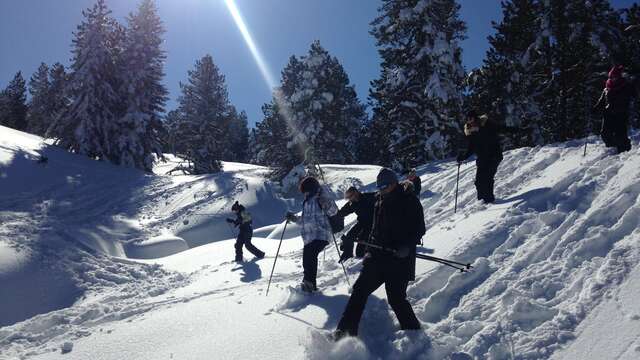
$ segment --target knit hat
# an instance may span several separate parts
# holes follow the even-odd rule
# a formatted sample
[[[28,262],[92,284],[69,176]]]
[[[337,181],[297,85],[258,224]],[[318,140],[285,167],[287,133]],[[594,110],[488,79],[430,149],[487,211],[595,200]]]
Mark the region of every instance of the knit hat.
[[[300,192],[305,193],[309,193],[313,194],[317,192],[319,190],[320,186],[318,180],[313,177],[309,176],[301,180],[299,187]]]
[[[390,169],[386,168],[382,168],[377,176],[376,185],[379,190],[382,190],[386,188],[391,185],[398,183],[398,178],[394,171]]]
[[[231,208],[232,211],[240,211],[244,209],[245,208],[241,205],[240,205],[238,201],[235,201]]]

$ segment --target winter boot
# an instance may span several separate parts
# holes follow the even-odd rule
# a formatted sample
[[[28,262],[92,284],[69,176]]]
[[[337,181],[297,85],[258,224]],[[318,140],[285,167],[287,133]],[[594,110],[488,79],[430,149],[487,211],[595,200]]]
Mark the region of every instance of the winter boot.
[[[331,334],[330,339],[331,341],[337,342],[346,337],[350,336],[350,335],[347,331],[339,329],[337,329]]]
[[[311,293],[317,290],[317,288],[314,284],[307,280],[303,280],[303,281],[300,286],[300,287],[302,291],[307,293]]]

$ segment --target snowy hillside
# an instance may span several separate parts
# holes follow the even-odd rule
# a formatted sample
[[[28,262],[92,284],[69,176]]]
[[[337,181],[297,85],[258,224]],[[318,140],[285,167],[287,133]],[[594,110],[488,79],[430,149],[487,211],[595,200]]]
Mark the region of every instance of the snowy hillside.
[[[350,294],[334,247],[328,247],[321,257],[318,284],[322,292],[305,298],[290,290],[302,279],[301,241],[296,227],[288,226],[269,295],[264,293],[282,229],[281,217],[287,209],[300,210],[297,199],[281,199],[277,188],[265,179],[266,168],[226,162],[224,174],[207,176],[168,176],[170,164],[159,167],[154,176],[101,163],[49,147],[40,138],[0,127],[0,289],[0,358],[61,359],[209,359],[213,358],[310,359],[343,358],[446,359],[461,351],[479,359],[636,359],[640,353],[640,310],[638,306],[640,266],[640,153],[636,135],[632,152],[614,156],[593,138],[586,157],[582,157],[582,142],[508,151],[497,175],[497,204],[485,206],[475,200],[473,164],[462,165],[458,214],[453,213],[456,167],[452,162],[433,162],[420,167],[427,231],[423,245],[439,256],[473,262],[475,271],[465,275],[429,262],[419,261],[417,281],[409,286],[408,294],[425,331],[417,333],[400,332],[381,288],[370,298],[361,325],[361,338],[329,343],[322,331],[334,329]],[[243,265],[233,263],[233,231],[224,221],[235,198],[247,205],[255,220],[254,244],[268,254],[266,259],[256,260],[246,253]],[[378,167],[326,165],[326,177],[337,197],[351,183],[371,188]],[[351,284],[356,279],[361,263],[353,259],[347,262]],[[36,162],[40,154],[48,158],[46,165]]]

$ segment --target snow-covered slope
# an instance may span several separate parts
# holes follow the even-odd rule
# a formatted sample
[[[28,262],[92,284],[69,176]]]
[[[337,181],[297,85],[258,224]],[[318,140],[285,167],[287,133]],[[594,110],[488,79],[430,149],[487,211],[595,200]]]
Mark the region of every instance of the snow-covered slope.
[[[289,289],[301,280],[301,241],[294,226],[288,226],[268,297],[264,293],[283,226],[280,220],[286,209],[297,210],[297,201],[281,199],[272,185],[264,179],[265,168],[239,164],[226,164],[227,173],[215,176],[150,176],[69,154],[43,144],[39,138],[0,127],[0,288],[12,290],[0,299],[0,357],[60,358],[79,359],[131,359],[288,358],[404,358],[445,359],[463,351],[479,359],[636,359],[639,353],[640,311],[637,304],[640,251],[640,199],[638,138],[631,153],[613,155],[592,138],[586,158],[580,142],[508,151],[498,173],[496,204],[485,206],[475,200],[473,164],[461,167],[459,211],[453,214],[456,167],[452,162],[434,162],[419,168],[423,184],[422,198],[428,230],[423,244],[437,255],[475,263],[473,273],[461,274],[429,262],[419,262],[418,278],[407,291],[425,330],[414,334],[397,331],[397,321],[385,302],[381,288],[370,298],[362,321],[360,338],[329,343],[321,330],[333,330],[350,295],[334,248],[329,247],[321,257],[319,283],[322,292],[306,298]],[[222,220],[234,198],[248,204],[257,221],[254,244],[268,253],[266,258],[234,265],[232,232]],[[337,196],[349,183],[370,187],[378,167],[326,165],[325,175]],[[356,279],[361,263],[352,260],[348,265],[351,284]],[[42,152],[50,158],[46,166],[31,160]],[[157,170],[165,174],[169,164]]]

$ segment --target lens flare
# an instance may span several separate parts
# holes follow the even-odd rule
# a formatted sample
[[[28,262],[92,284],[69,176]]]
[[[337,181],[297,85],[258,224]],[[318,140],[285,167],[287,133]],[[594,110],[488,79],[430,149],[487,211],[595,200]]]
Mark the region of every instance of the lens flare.
[[[255,43],[251,34],[234,0],[223,0],[241,34],[255,61],[258,66],[261,73],[271,91],[277,86],[277,84],[272,75],[267,64]]]

